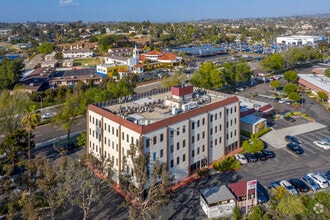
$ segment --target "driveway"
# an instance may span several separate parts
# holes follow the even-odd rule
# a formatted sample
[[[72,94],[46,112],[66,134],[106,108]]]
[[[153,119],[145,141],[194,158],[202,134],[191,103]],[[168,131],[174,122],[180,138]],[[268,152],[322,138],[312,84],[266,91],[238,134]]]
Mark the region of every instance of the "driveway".
[[[286,147],[287,142],[284,140],[285,135],[292,135],[294,136],[307,133],[324,128],[328,127],[327,126],[317,122],[310,122],[308,123],[302,124],[290,127],[284,128],[277,130],[273,130],[264,135],[260,138],[262,140],[272,147],[275,148],[281,148]]]

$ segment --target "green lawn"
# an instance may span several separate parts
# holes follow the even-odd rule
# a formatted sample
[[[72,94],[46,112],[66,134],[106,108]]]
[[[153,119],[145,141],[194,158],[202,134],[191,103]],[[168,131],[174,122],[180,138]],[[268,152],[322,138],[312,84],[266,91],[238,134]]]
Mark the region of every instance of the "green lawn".
[[[90,67],[95,66],[99,64],[100,64],[100,59],[98,58],[84,58],[82,59],[74,59],[74,66]]]

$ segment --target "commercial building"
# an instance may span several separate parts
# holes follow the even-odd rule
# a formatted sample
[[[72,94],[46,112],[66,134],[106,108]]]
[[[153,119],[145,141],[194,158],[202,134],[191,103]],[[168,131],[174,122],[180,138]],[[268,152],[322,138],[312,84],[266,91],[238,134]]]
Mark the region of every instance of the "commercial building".
[[[283,44],[295,46],[304,45],[315,45],[319,42],[323,40],[324,40],[324,38],[320,36],[284,36],[280,37],[277,37],[276,39],[276,43],[279,44]]]
[[[200,203],[201,206],[203,210],[209,219],[214,218],[224,218],[232,216],[233,212],[233,211],[236,206],[235,196],[233,194],[228,188],[226,185],[220,185],[222,186],[217,186],[201,190]]]
[[[111,77],[117,74],[119,75],[117,76],[122,76],[122,74],[127,72],[127,65],[107,64],[99,64],[101,65],[97,65],[96,72],[97,74],[101,74],[102,75]]]
[[[113,168],[115,172],[114,178],[117,182],[120,175],[128,175],[132,177],[134,173],[130,153],[131,147],[142,145],[144,153],[149,155],[148,167],[151,171],[156,161],[167,164],[169,170],[174,176],[176,182],[181,180],[197,170],[212,163],[240,147],[240,109],[238,97],[213,91],[196,90],[190,85],[185,85],[164,89],[153,90],[149,93],[137,94],[126,99],[112,100],[106,103],[90,105],[87,112],[87,154],[92,154],[101,161],[109,160],[113,161]]]
[[[299,77],[298,84],[309,90],[316,95],[317,95],[317,93],[321,91],[325,92],[328,96],[328,102],[330,102],[330,78],[324,75],[318,74],[298,74]]]
[[[73,50],[67,50],[62,52],[63,56],[63,59],[78,58],[89,58],[93,57],[94,54],[92,50],[88,49],[75,49]]]

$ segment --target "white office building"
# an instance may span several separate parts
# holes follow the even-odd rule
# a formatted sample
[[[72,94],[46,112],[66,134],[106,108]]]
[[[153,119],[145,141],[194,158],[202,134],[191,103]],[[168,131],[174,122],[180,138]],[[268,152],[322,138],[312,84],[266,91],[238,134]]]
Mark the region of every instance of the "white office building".
[[[89,106],[87,114],[87,153],[93,155],[102,161],[108,159],[112,161],[115,172],[114,180],[118,181],[119,174],[133,175],[133,168],[129,153],[132,146],[142,143],[144,152],[149,155],[149,165],[151,171],[155,160],[167,164],[169,170],[174,177],[176,182],[181,180],[197,170],[208,165],[240,147],[240,123],[239,116],[240,112],[239,99],[235,96],[212,91],[194,90],[193,86],[186,85],[163,89],[156,90],[148,94],[139,94],[124,100],[113,100],[106,103]]]
[[[320,36],[284,36],[280,37],[277,37],[276,39],[276,43],[279,44],[284,44],[293,46],[306,45],[314,45],[319,44],[317,43],[321,41],[324,39]]]

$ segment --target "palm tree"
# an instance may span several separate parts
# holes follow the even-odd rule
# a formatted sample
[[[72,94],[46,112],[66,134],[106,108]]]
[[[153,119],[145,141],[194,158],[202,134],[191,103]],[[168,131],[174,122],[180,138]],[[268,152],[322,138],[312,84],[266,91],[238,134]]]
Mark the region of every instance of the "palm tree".
[[[22,115],[22,119],[21,123],[24,128],[28,131],[28,158],[30,162],[31,156],[31,134],[38,124],[39,121],[40,123],[40,118],[41,118],[40,114],[36,112],[36,105],[31,105],[25,109],[25,112],[23,116]]]

